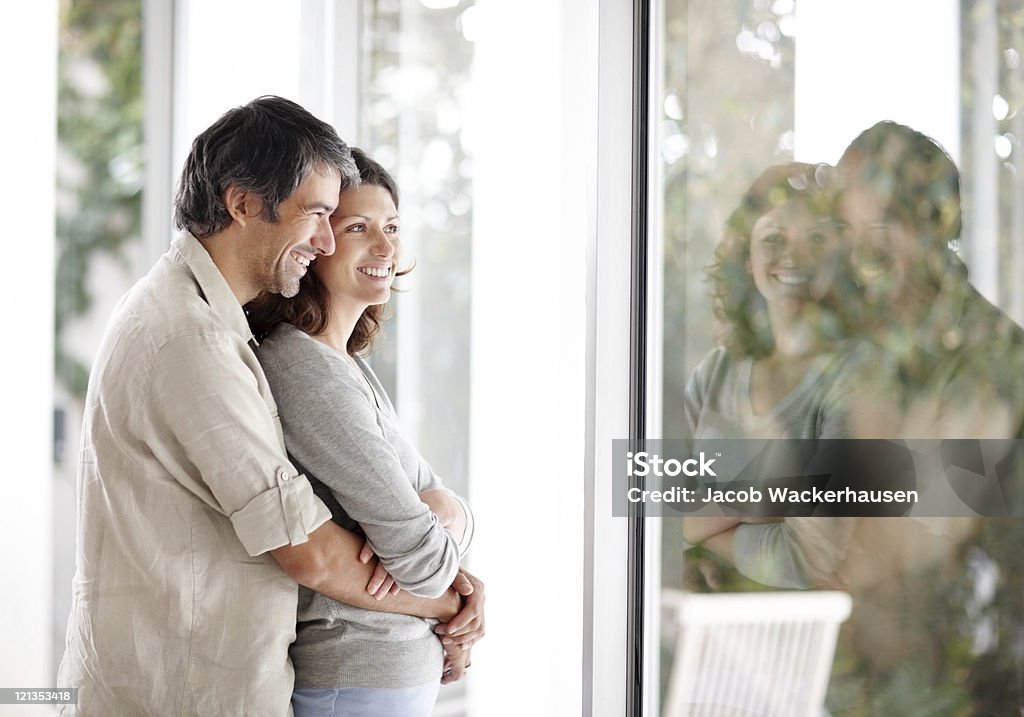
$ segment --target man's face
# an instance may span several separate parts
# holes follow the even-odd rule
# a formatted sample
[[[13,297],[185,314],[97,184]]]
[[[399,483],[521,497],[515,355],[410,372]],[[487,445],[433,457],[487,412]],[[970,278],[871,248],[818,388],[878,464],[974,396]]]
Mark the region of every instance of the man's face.
[[[897,305],[914,293],[915,283],[927,279],[920,274],[927,266],[927,250],[917,229],[893,217],[889,211],[888,199],[874,190],[869,183],[857,181],[862,169],[860,164],[855,162],[842,170],[843,190],[839,201],[838,216],[845,228],[852,271],[855,279],[863,288],[866,299],[876,305]]]
[[[253,231],[248,240],[249,249],[246,259],[248,273],[257,290],[280,294],[286,298],[298,294],[300,280],[316,257],[333,253],[335,244],[329,218],[336,207],[340,190],[340,177],[336,174],[324,175],[312,170],[292,194],[278,206],[278,218],[276,222],[270,222],[258,215],[252,223]]]

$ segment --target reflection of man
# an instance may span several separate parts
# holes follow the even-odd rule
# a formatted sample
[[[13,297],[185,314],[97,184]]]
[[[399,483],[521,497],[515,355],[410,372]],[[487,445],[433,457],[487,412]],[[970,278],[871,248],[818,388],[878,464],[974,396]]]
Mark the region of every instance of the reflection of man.
[[[58,678],[63,687],[80,687],[78,714],[289,715],[293,678],[287,650],[294,637],[298,582],[341,601],[369,608],[450,619],[459,612],[460,597],[451,590],[436,602],[401,594],[378,601],[365,589],[374,567],[358,560],[361,541],[332,522],[328,511],[285,457],[275,405],[251,346],[251,337],[241,305],[264,290],[293,296],[310,263],[335,249],[329,218],[342,187],[358,180],[348,149],[332,128],[289,101],[267,96],[230,111],[197,138],[187,159],[175,204],[176,222],[186,232],[116,307],[90,377],[79,476],[78,553],[66,650]],[[474,621],[476,609],[464,610],[452,624]]]
[[[1024,417],[1024,331],[983,297],[967,280],[967,271],[950,246],[961,238],[960,180],[956,165],[934,140],[906,126],[884,120],[861,133],[844,152],[838,164],[842,193],[838,210],[852,238],[851,266],[866,299],[868,333],[894,357],[905,398],[903,421],[894,434],[906,437],[977,437],[1008,438],[1020,435]]]
[[[1024,330],[982,296],[968,280],[966,268],[953,251],[961,232],[960,176],[954,162],[936,142],[919,131],[885,120],[859,134],[837,162],[842,192],[838,210],[852,240],[851,267],[865,297],[867,333],[893,358],[897,371],[891,395],[900,397],[891,421],[877,422],[877,414],[860,424],[858,436],[920,438],[1024,438]],[[859,519],[852,529],[838,569],[842,586],[855,593],[855,609],[849,624],[856,640],[879,676],[902,667],[944,665],[957,635],[980,629],[973,598],[956,603],[981,588],[968,571],[971,562],[987,563],[991,569],[1010,557],[1003,548],[990,552],[993,521],[964,518],[929,518],[914,520]],[[943,470],[938,454],[915,458],[917,474],[928,480],[939,480]],[[938,631],[929,622],[928,600],[940,600],[951,628]],[[1020,610],[1019,596],[1010,599],[1017,604],[999,619],[1012,619]],[[987,601],[1005,589],[993,582]],[[1011,626],[999,638],[1001,644],[1013,630]],[[935,687],[944,680],[936,671]],[[993,660],[994,651],[980,659]]]

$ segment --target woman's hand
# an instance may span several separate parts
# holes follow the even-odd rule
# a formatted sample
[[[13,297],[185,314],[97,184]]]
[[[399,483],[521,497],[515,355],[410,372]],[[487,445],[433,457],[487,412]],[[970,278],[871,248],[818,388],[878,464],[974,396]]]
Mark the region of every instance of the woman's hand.
[[[464,649],[457,646],[452,646],[445,649],[444,664],[441,680],[441,684],[448,684],[456,681],[460,679],[467,673],[471,663],[471,652],[469,648]]]
[[[393,578],[377,559],[374,571],[366,587],[367,592],[371,593],[379,601],[389,594],[397,594],[401,588],[396,584]],[[360,561],[365,564],[376,558],[369,541],[365,541],[359,555]]]
[[[484,584],[477,578],[464,570],[460,570],[452,586],[464,599],[463,609],[449,622],[437,625],[433,630],[441,637],[441,641],[446,650],[456,647],[467,650],[485,635],[484,605],[485,601]]]
[[[468,517],[462,503],[452,494],[448,491],[439,489],[429,489],[419,493],[420,500],[427,505],[437,517],[440,524],[454,536],[459,543],[463,542],[468,524]]]

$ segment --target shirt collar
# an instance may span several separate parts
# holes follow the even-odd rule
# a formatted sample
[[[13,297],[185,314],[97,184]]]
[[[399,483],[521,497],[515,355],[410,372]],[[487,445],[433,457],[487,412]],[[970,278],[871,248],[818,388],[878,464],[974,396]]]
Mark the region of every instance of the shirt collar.
[[[190,233],[185,232],[173,240],[171,245],[172,249],[190,271],[197,282],[204,298],[216,316],[230,328],[248,342],[253,342],[253,337],[243,310],[227,282],[205,247]]]

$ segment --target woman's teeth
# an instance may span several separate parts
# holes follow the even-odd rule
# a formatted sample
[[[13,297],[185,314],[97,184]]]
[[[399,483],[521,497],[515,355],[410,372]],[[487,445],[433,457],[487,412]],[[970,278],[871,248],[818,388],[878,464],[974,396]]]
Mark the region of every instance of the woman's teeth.
[[[386,278],[390,273],[390,268],[372,267],[359,267],[358,270],[363,273],[376,278]]]
[[[802,274],[774,274],[775,278],[781,283],[788,285],[799,285],[807,283],[809,280],[809,276]]]

